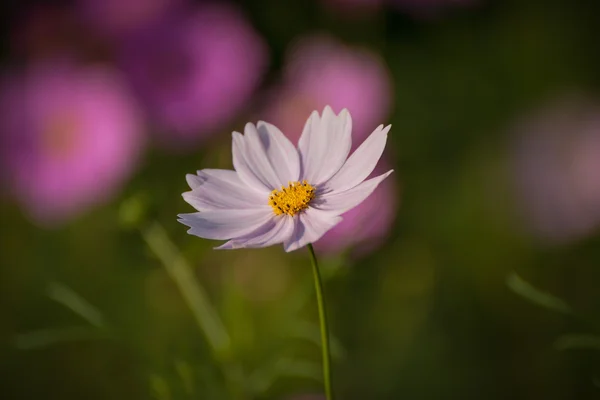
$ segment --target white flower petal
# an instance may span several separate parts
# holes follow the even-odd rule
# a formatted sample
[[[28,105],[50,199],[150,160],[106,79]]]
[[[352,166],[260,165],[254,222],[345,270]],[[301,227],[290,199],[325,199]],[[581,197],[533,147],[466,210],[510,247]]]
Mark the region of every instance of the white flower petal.
[[[262,247],[266,247],[283,242],[291,236],[294,230],[294,222],[293,218],[287,215],[281,215],[274,218],[266,224],[249,234],[244,236],[227,242],[221,246],[220,246],[215,249],[257,248]]]
[[[242,138],[244,142],[244,147],[243,156],[250,171],[264,187],[270,190],[278,189],[290,179],[281,180],[275,171],[275,166],[271,164],[271,160],[259,133],[254,124],[248,123],[244,129],[244,135]],[[283,161],[283,166],[287,167],[287,162]],[[279,162],[283,156],[277,161]]]
[[[381,124],[353,153],[347,160],[338,172],[328,181],[324,185],[323,189],[325,192],[334,191],[344,191],[352,188],[356,186],[369,176],[376,166],[384,150],[391,124],[384,128]]]
[[[393,172],[393,170],[388,171],[388,172],[376,177],[363,182],[351,189],[341,192],[333,192],[321,195],[317,197],[311,202],[311,206],[320,210],[334,213],[339,215],[353,208],[359,204],[375,190],[379,183]]]
[[[248,160],[248,156],[251,151],[246,147],[248,147],[243,135],[238,132],[233,132],[232,137],[232,147],[233,165],[240,178],[250,187],[258,191],[268,195],[273,189],[269,183],[252,162]],[[250,157],[251,160],[257,157]]]
[[[329,230],[342,221],[342,217],[310,207],[303,212],[299,214],[294,218],[295,226],[292,236],[284,242],[284,248],[286,252],[293,251],[305,246],[310,243],[314,243],[324,235]]]
[[[313,112],[306,123],[298,144],[302,168],[301,179],[305,179],[313,185],[318,185],[326,181],[337,173],[347,159],[351,146],[351,137],[352,121],[349,112],[344,108],[337,117],[328,105],[320,118],[317,112]]]
[[[248,234],[256,230],[266,223],[274,217],[272,210],[212,210],[186,214],[178,214],[179,222],[190,227],[187,233],[204,238],[211,239],[234,239]]]
[[[223,209],[262,209],[269,210],[268,197],[253,190],[243,183],[237,175],[235,171],[219,170],[200,170],[197,175],[192,175],[188,174],[186,178],[193,190],[188,192],[183,193],[183,199],[199,211]]]
[[[202,184],[206,181],[206,176],[213,177],[221,181],[234,185],[238,186],[242,188],[247,187],[247,184],[242,180],[240,178],[237,172],[233,170],[213,169],[205,169],[201,170],[198,170],[196,175],[192,174],[186,174],[186,180],[191,189],[194,189]]]
[[[212,169],[204,169],[200,170],[205,174],[219,179],[220,180],[228,182],[232,184],[241,186],[246,185],[244,181],[240,178],[238,173],[234,170]],[[201,171],[197,171],[198,175]]]
[[[266,152],[266,156],[278,177],[281,185],[286,185],[290,181],[298,181],[300,173],[300,161],[298,152],[296,148],[282,132],[278,128],[273,125],[260,120],[257,125],[258,134]]]

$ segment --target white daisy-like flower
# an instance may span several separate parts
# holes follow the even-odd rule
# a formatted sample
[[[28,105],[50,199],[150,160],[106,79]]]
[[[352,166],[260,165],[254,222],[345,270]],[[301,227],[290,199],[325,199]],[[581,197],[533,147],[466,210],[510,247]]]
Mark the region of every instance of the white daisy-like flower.
[[[315,111],[309,116],[296,148],[275,125],[260,121],[256,124],[246,123],[244,135],[233,131],[232,149],[234,170],[206,169],[198,171],[197,175],[187,174],[186,179],[192,190],[183,194],[183,198],[199,212],[178,215],[180,222],[190,227],[188,233],[204,238],[228,241],[216,249],[257,248],[282,243],[287,253],[315,242],[342,220],[340,215],[361,203],[393,170],[365,181],[374,169],[384,150],[390,126],[381,125],[349,156],[352,143],[351,135],[352,123],[350,113],[344,108],[337,117],[329,106],[325,108],[321,116]]]

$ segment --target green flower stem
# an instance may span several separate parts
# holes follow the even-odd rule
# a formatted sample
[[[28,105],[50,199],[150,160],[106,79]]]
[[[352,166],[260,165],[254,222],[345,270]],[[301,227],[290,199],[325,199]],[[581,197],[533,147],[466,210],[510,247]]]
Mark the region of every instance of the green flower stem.
[[[309,251],[313,270],[314,280],[319,314],[321,338],[322,344],[322,353],[323,371],[326,400],[334,400],[331,381],[331,358],[330,351],[329,334],[324,296],[323,295],[323,286],[317,260],[312,244],[308,244]]]
[[[179,289],[185,301],[191,310],[197,323],[216,359],[223,363],[228,363],[231,348],[230,338],[222,322],[213,306],[212,306],[204,289],[199,283],[193,272],[192,268],[169,238],[163,227],[155,222],[142,229],[142,235],[150,248],[156,255],[164,266],[167,272]]]

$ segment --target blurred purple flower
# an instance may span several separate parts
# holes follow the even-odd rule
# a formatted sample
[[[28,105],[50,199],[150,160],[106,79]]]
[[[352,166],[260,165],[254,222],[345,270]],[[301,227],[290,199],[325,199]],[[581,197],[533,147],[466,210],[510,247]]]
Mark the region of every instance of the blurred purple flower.
[[[381,121],[385,121],[389,115],[392,97],[392,84],[389,72],[382,59],[365,49],[351,48],[329,37],[310,37],[303,40],[293,47],[286,60],[283,83],[272,96],[264,112],[265,119],[277,126],[295,143],[299,137],[307,115],[313,110],[320,110],[329,104],[337,113],[346,107],[352,115],[354,147],[362,142]]]
[[[392,98],[390,75],[383,61],[374,54],[365,50],[352,48],[327,37],[311,37],[300,42],[292,50],[286,61],[283,82],[272,95],[263,113],[264,119],[279,127],[295,144],[299,138],[306,115],[315,109],[321,109],[329,103],[336,113],[347,107],[352,116],[354,150],[372,132],[374,128],[388,117]],[[398,204],[397,182],[393,179],[387,179],[361,204],[343,215],[344,220],[321,238],[315,246],[322,252],[333,253],[352,248],[355,254],[363,254],[374,249],[385,240],[392,227]]]
[[[119,75],[105,67],[78,67],[61,65],[42,64],[17,74],[6,74],[0,85],[0,135],[3,177],[10,186],[13,193],[35,221],[44,224],[58,223],[84,211],[92,205],[106,201],[117,192],[136,164],[142,145],[143,138],[142,123],[138,109],[129,92],[123,85]]]
[[[526,219],[533,231],[543,239],[553,242],[566,242],[580,238],[589,234],[600,226],[600,106],[582,98],[571,98],[553,103],[522,122],[517,128],[518,136],[516,155],[516,169],[518,189]]]
[[[222,5],[206,5],[180,18],[168,19],[132,39],[124,46],[123,65],[139,93],[164,134],[163,140],[176,147],[184,147],[212,134],[229,123],[244,106],[258,85],[267,65],[267,49],[262,40],[245,19],[240,11],[230,6]]]
[[[169,13],[175,12],[184,6],[186,0],[76,0],[78,11],[84,20],[90,23],[90,25],[105,35],[113,37],[119,37],[142,29],[162,18]]]

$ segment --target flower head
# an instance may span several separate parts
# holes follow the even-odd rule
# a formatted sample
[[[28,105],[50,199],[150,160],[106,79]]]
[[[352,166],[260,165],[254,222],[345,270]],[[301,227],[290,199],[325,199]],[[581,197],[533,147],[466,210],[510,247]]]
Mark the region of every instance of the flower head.
[[[107,67],[85,67],[62,64],[38,64],[23,73],[8,75],[0,86],[0,133],[2,158],[2,172],[14,195],[23,205],[33,219],[44,224],[57,223],[72,217],[93,205],[107,200],[116,192],[135,167],[143,142],[143,122],[136,103],[121,79],[119,74]]]
[[[336,116],[330,107],[326,107],[321,115],[314,111],[306,123],[296,148],[276,126],[260,121],[256,126],[248,122],[243,135],[234,131],[232,148],[234,171],[207,169],[198,171],[197,175],[187,175],[187,180],[192,190],[183,194],[184,199],[200,212],[179,215],[179,221],[190,227],[189,233],[203,238],[229,240],[218,249],[265,247],[282,242],[286,251],[292,251],[316,241],[342,220],[340,215],[361,203],[393,170],[365,181],[375,167],[384,149],[390,127],[381,125],[350,155],[352,122],[347,109]]]

